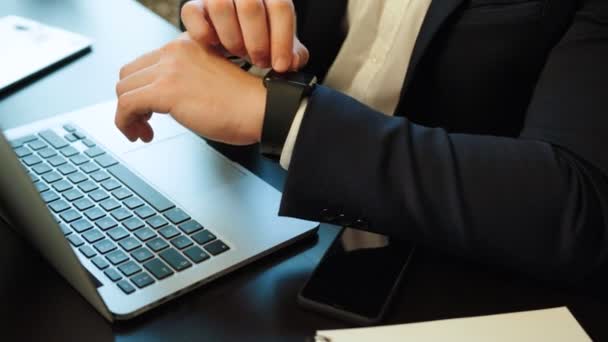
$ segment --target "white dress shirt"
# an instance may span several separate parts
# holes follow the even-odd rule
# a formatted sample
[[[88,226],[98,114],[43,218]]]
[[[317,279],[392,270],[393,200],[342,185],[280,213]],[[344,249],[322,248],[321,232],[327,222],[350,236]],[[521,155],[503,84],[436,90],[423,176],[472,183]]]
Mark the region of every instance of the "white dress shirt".
[[[392,115],[398,104],[402,87],[417,37],[432,0],[349,0],[346,18],[347,35],[341,48],[324,81],[324,85],[342,92],[387,115]],[[283,169],[288,169],[300,126],[309,100],[304,99],[295,117],[282,150],[280,162]]]

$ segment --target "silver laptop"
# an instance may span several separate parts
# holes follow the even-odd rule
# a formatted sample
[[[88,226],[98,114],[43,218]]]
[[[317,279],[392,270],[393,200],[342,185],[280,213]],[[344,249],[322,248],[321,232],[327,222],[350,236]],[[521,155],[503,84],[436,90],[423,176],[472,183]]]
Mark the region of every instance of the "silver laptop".
[[[109,102],[4,131],[0,136],[0,213],[13,229],[29,240],[54,267],[109,321],[128,319],[315,232],[319,223],[278,217],[280,193],[243,167],[225,158],[197,136],[175,122],[169,115],[157,115],[150,121],[155,130],[155,140],[149,144],[128,142],[113,125],[115,102]]]

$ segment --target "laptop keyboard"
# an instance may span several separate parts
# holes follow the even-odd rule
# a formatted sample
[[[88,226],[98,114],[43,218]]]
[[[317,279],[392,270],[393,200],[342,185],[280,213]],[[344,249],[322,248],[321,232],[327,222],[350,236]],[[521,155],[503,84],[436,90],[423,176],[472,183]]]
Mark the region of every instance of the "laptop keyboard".
[[[229,249],[228,245],[136,175],[106,152],[82,132],[71,125],[63,125],[63,138],[51,129],[10,141],[15,153],[26,169],[41,197],[55,217],[62,231],[71,245],[87,258],[127,295],[221,254]]]

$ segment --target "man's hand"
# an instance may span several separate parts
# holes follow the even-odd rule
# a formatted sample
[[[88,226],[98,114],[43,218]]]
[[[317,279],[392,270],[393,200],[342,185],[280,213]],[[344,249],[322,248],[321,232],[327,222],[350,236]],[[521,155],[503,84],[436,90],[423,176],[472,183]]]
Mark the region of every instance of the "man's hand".
[[[153,131],[148,121],[153,113],[169,113],[181,124],[209,139],[236,145],[254,144],[260,140],[264,113],[266,91],[261,80],[247,73],[220,55],[212,48],[205,48],[184,35],[163,47],[142,56],[122,68],[116,88],[118,103],[115,124],[132,142],[139,138],[146,142],[152,141]]]
[[[272,66],[275,71],[282,72],[297,70],[307,64],[309,57],[309,53],[305,46],[298,40],[295,34],[295,26],[296,18],[292,0],[193,0],[185,4],[181,12],[182,21],[192,39],[205,46],[221,46],[230,53],[237,56],[249,58],[252,64],[264,68]]]

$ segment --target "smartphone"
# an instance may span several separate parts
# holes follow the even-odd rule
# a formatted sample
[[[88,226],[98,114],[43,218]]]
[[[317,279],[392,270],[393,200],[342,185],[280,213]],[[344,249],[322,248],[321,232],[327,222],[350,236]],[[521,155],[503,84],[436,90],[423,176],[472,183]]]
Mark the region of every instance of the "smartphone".
[[[394,295],[398,289],[402,278],[415,250],[414,246],[409,242],[377,234],[350,228],[343,228],[321,260],[319,264],[298,295],[298,301],[301,306],[358,325],[371,325],[381,322]]]

